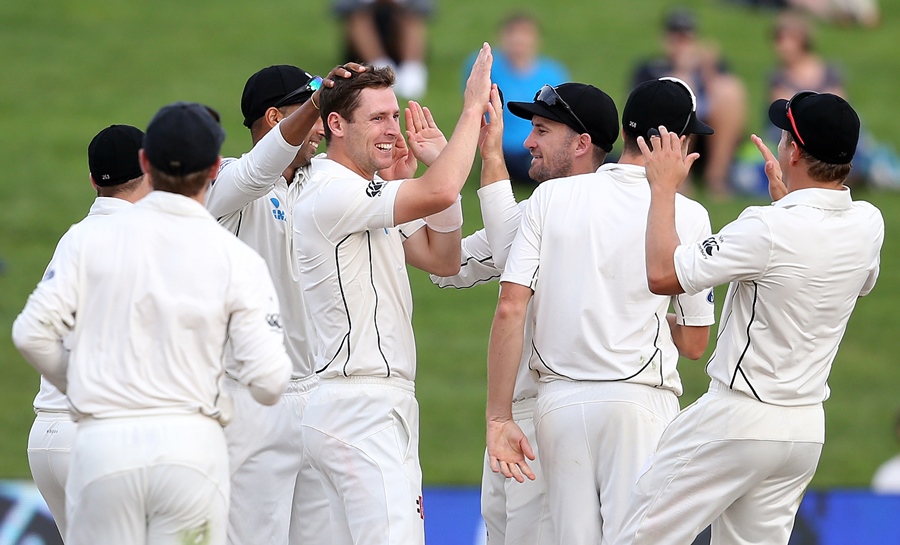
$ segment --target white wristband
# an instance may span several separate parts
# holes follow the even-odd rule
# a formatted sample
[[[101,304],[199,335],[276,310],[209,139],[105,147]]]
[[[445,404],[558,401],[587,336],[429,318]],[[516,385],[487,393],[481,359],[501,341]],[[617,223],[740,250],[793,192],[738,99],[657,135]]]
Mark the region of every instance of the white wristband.
[[[435,232],[446,233],[452,232],[460,229],[463,223],[463,219],[461,203],[461,196],[458,196],[455,203],[443,211],[425,217],[424,219],[427,226]]]

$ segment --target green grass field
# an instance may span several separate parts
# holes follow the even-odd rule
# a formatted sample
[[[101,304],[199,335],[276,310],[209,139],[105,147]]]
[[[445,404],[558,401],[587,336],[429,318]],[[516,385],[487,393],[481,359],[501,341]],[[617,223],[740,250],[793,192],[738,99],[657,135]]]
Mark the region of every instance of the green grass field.
[[[31,403],[39,376],[21,359],[8,340],[10,327],[45,266],[61,233],[84,216],[93,197],[88,180],[86,146],[93,134],[111,122],[144,126],[158,107],[176,100],[199,100],[219,109],[229,136],[222,153],[235,156],[249,148],[249,135],[240,123],[239,98],[246,77],[268,64],[291,63],[322,74],[339,61],[341,36],[324,0],[242,2],[234,0],[123,2],[111,0],[0,2],[0,169],[0,256],[6,264],[0,279],[0,459],[0,478],[28,478],[25,445],[32,418]],[[443,291],[431,286],[425,275],[414,270],[415,320],[419,350],[418,398],[421,404],[422,465],[427,483],[478,483],[480,475],[484,434],[485,353],[498,286],[490,285],[467,291]],[[831,382],[834,396],[827,403],[828,439],[814,486],[866,486],[877,464],[898,450],[892,434],[893,415],[900,405],[895,386],[900,374],[894,355],[900,298],[900,194],[856,192],[882,208],[887,224],[881,279],[874,293],[860,302],[836,362]],[[622,108],[632,64],[657,50],[660,15],[671,1],[598,2],[574,0],[565,4],[536,2],[529,8],[543,20],[545,52],[565,62],[576,81],[591,83],[609,92]],[[819,50],[844,65],[851,100],[870,130],[881,140],[900,143],[900,117],[893,96],[900,83],[900,0],[882,0],[883,25],[875,30],[822,26],[818,38]],[[497,20],[522,1],[443,0],[429,31],[430,88],[426,101],[448,133],[460,108],[460,64],[483,40],[494,40]],[[773,14],[721,1],[682,1],[698,11],[702,37],[716,41],[749,87],[752,131],[763,127],[765,74],[773,59],[768,38]],[[702,361],[681,364],[686,390],[682,404],[690,403],[706,389]],[[754,201],[742,200],[726,204],[708,203],[715,230]],[[481,227],[475,191],[478,169],[465,193],[467,233]]]

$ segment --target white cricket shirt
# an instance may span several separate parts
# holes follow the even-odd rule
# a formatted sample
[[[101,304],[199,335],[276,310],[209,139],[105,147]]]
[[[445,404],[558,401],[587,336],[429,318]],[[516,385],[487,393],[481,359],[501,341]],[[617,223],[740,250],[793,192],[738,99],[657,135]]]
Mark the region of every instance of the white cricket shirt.
[[[711,290],[696,295],[662,296],[649,292],[645,264],[645,236],[650,193],[643,166],[607,164],[594,173],[543,182],[530,198],[501,280],[532,287],[535,321],[531,368],[539,372],[540,380],[624,381],[669,389],[680,396],[682,389],[676,366],[679,357],[665,316],[671,302],[679,324],[704,327],[714,322]],[[708,214],[701,205],[678,194],[676,201],[676,228],[681,239],[694,240],[710,234]]]
[[[34,400],[33,405],[35,410],[58,412],[68,412],[68,401],[65,395],[42,376],[40,380],[40,390]],[[97,197],[91,207],[87,216],[80,222],[74,225],[89,224],[111,214],[130,208],[132,203],[123,199],[111,197]],[[50,262],[44,273],[46,275],[53,266],[53,262],[57,254],[66,243],[68,235],[68,231],[59,241]]]
[[[880,211],[869,203],[851,200],[850,190],[805,189],[792,192],[770,206],[750,207],[713,237],[677,247],[674,264],[680,284],[689,294],[731,281],[723,308],[716,349],[707,366],[707,373],[715,380],[766,403],[789,406],[811,405],[823,402],[829,396],[827,378],[857,298],[870,292],[878,275],[884,224]]]
[[[442,288],[466,289],[501,277],[502,269],[498,262],[505,263],[508,252],[520,224],[521,210],[525,207],[527,200],[516,204],[510,181],[501,181],[489,185],[478,190],[485,227],[462,239],[461,255],[462,261],[459,274],[449,277],[440,277],[430,274],[431,281]],[[529,369],[528,363],[532,354],[531,347],[533,332],[532,304],[529,302],[527,309],[522,356],[518,370],[513,396],[514,402],[537,396],[537,385],[535,373]]]
[[[300,147],[288,144],[277,125],[265,135],[250,151],[239,158],[225,158],[206,199],[206,207],[220,223],[261,255],[266,262],[279,298],[287,351],[293,364],[292,378],[304,378],[313,374],[314,334],[303,296],[295,255],[293,220],[294,204],[308,174],[306,168],[299,169],[291,185],[284,179],[283,172],[297,155]],[[228,350],[226,356],[229,369],[233,359]]]
[[[186,197],[156,190],[125,212],[69,230],[68,239],[13,326],[13,341],[29,362],[59,385],[67,382],[66,393],[76,417],[89,416],[97,418],[151,414],[177,414],[198,412],[227,422],[229,405],[220,387],[223,371],[222,357],[226,336],[230,336],[238,366],[238,380],[272,401],[277,399],[289,379],[290,364],[285,352],[276,296],[263,259],[221,227],[199,203]],[[67,354],[61,340],[67,336],[71,352]]]
[[[294,225],[302,285],[318,339],[316,370],[321,378],[344,376],[397,377],[412,381],[415,377],[416,355],[411,319],[412,301],[402,242],[425,224],[420,220],[395,227],[393,219],[394,201],[402,181],[385,182],[376,176],[373,181],[366,180],[340,164],[325,157],[312,159],[309,178],[295,205]]]

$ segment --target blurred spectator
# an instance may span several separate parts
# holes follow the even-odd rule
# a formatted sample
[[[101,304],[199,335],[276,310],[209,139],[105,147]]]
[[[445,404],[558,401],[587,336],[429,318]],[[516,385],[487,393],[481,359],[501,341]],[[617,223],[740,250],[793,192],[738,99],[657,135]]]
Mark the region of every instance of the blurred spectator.
[[[787,8],[801,10],[822,19],[844,24],[851,23],[869,27],[876,27],[880,22],[880,11],[877,0],[741,0],[746,4],[761,7]]]
[[[700,119],[715,129],[714,135],[697,139],[701,154],[700,165],[703,171],[703,178],[707,191],[715,197],[724,198],[730,195],[729,173],[736,148],[744,133],[746,118],[746,90],[743,82],[730,72],[715,47],[699,41],[696,34],[697,26],[693,13],[683,8],[676,8],[665,17],[663,44],[665,56],[640,63],[634,73],[632,88],[645,81],[667,76],[674,76],[687,82],[697,95],[697,114]]]
[[[806,90],[833,93],[846,99],[845,81],[842,72],[836,64],[824,60],[815,52],[813,28],[804,16],[798,13],[789,12],[778,17],[774,26],[772,37],[778,64],[769,75],[769,103],[778,99],[789,99],[797,92]],[[865,128],[863,124],[851,174],[847,184],[870,183],[879,187],[897,188],[900,184],[900,161],[892,148],[877,141]],[[775,146],[780,136],[780,130],[768,134],[768,144]]]
[[[561,63],[539,54],[541,42],[540,29],[537,19],[525,12],[512,12],[501,22],[499,47],[494,50],[492,81],[498,85],[505,101],[531,102],[540,88],[545,84],[555,86],[569,80],[568,71]],[[531,121],[514,116],[504,108],[503,152],[511,179],[515,182],[537,183],[529,178],[528,173],[531,163],[531,154],[523,145],[531,130]],[[474,53],[463,65],[464,82],[475,59]]]
[[[371,64],[377,67],[391,66],[397,75],[394,89],[398,96],[409,99],[418,99],[425,95],[427,87],[427,68],[424,61],[425,57],[427,26],[426,20],[433,11],[433,0],[334,0],[333,9],[344,22],[346,49],[346,60]]]
[[[900,494],[900,453],[885,462],[877,469],[873,477],[872,484],[873,491],[877,493],[888,494]],[[900,413],[898,413],[895,421],[894,432],[898,440],[900,440]]]

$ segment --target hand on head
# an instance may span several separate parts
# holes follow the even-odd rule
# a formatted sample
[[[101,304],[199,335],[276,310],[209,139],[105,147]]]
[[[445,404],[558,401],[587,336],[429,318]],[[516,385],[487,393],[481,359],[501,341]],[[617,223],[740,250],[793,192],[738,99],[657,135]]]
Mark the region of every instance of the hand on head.
[[[685,136],[679,137],[677,133],[670,132],[663,126],[659,126],[659,135],[651,134],[652,152],[643,136],[637,137],[637,143],[644,157],[647,177],[651,188],[665,189],[674,194],[686,178],[692,165],[699,157],[698,153],[687,154],[687,140]]]

